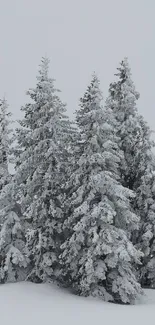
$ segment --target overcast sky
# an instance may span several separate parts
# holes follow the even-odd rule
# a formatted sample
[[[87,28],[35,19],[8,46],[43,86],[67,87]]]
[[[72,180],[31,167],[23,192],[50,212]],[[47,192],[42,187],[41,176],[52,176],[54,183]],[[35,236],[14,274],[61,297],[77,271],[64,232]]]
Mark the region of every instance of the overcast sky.
[[[30,87],[35,86],[36,76],[37,70],[42,56],[48,55],[51,60],[50,72],[52,77],[56,78],[56,86],[61,89],[62,93],[61,97],[68,105],[68,111],[71,117],[77,106],[79,97],[82,96],[90,80],[92,72],[96,71],[101,81],[102,89],[105,97],[107,95],[108,85],[113,80],[113,76],[120,61],[126,56],[128,56],[136,86],[141,95],[138,106],[139,110],[145,117],[153,129],[155,129],[155,36],[155,0],[34,0],[0,0],[0,96],[6,95],[10,105],[10,109],[16,119],[20,116],[20,107],[26,100],[25,92]]]

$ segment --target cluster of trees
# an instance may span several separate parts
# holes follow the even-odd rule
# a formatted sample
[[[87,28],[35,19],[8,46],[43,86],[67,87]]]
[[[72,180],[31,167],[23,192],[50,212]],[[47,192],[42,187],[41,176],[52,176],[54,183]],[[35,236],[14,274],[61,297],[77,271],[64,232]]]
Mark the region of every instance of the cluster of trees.
[[[139,95],[132,80],[128,60],[124,59],[117,70],[116,81],[110,84],[108,96],[104,103],[99,81],[96,75],[92,75],[92,80],[80,102],[79,109],[76,113],[76,122],[72,123],[66,114],[66,107],[59,98],[59,92],[54,85],[54,80],[49,77],[49,62],[48,58],[43,58],[40,67],[35,88],[28,91],[29,101],[22,109],[24,116],[15,132],[11,131],[11,122],[6,99],[0,101],[0,222],[0,283],[26,280],[36,282],[54,281],[58,284],[69,288],[78,295],[100,297],[105,300],[120,303],[133,303],[144,287],[155,288],[155,163],[150,129],[143,117],[138,113],[136,105]],[[14,163],[15,169],[14,175],[9,175],[8,166],[10,161]]]

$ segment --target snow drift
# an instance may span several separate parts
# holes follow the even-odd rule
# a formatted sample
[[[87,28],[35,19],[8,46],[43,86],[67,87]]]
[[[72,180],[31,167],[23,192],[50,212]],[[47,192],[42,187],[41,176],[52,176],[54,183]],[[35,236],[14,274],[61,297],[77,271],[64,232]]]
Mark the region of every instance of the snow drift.
[[[6,284],[0,286],[0,323],[3,325],[40,325],[44,324],[59,325],[95,325],[93,324],[116,325],[142,325],[147,323],[149,319],[154,319],[155,301],[155,291],[151,290],[145,291],[145,294],[137,304],[133,306],[116,305],[111,303],[105,303],[102,301],[89,298],[84,298],[75,296],[67,292],[52,285],[43,284],[19,283],[14,284]]]

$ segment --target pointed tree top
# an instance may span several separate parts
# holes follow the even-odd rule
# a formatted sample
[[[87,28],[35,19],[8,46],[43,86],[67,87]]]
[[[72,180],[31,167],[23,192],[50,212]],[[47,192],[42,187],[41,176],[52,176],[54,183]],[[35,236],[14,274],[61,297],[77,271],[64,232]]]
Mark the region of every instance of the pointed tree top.
[[[81,107],[82,105],[88,102],[92,103],[91,102],[95,100],[93,99],[98,99],[98,102],[101,102],[103,98],[102,93],[100,89],[100,82],[95,72],[92,75],[92,79],[89,86],[88,86],[83,98],[80,99],[81,105]]]
[[[44,79],[44,81],[48,79],[48,77],[49,65],[50,61],[48,57],[43,57],[39,66],[40,68],[39,72],[39,76],[38,79],[43,81]]]
[[[9,106],[6,98],[5,97],[4,95],[3,99],[0,100],[0,118],[1,122],[3,119],[4,121],[6,117],[9,118],[11,118],[9,117],[13,115],[9,112],[8,111]]]
[[[131,77],[131,70],[129,64],[128,59],[126,56],[121,62],[119,67],[117,68],[118,72],[119,73],[114,74],[120,78],[122,83],[124,83],[127,79]]]
[[[118,72],[114,75],[117,76],[118,80],[114,81],[115,82],[110,83],[109,90],[110,95],[111,95],[113,99],[115,95],[121,93],[123,89],[126,89],[126,93],[128,90],[128,93],[132,94],[135,98],[137,100],[139,99],[140,95],[137,91],[134,84],[132,80],[132,75],[127,56],[121,62],[119,67],[117,69]],[[122,89],[122,85],[123,87]]]
[[[91,88],[96,88],[96,89],[100,87],[100,82],[98,77],[95,71],[92,73],[92,77],[90,85]]]
[[[5,106],[7,105],[7,100],[5,96],[4,95],[2,99],[0,99],[0,101],[1,107],[2,105]]]

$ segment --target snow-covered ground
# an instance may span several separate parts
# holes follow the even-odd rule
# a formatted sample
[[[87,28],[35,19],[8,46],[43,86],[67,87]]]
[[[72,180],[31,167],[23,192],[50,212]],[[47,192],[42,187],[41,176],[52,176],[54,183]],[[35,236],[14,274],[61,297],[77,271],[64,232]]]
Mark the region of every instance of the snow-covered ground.
[[[0,324],[3,325],[60,325],[94,325],[98,324],[109,325],[146,325],[154,320],[155,302],[155,290],[149,290],[145,291],[145,296],[134,306],[129,306],[115,305],[110,303],[106,303],[88,298],[83,298],[74,296],[67,292],[56,287],[49,285],[25,283],[16,284],[0,285]]]

